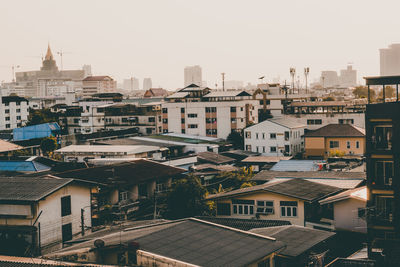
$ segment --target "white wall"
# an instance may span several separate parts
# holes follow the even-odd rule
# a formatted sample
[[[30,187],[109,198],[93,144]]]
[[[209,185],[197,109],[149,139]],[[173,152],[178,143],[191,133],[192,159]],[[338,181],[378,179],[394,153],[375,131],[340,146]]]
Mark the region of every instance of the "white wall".
[[[339,123],[339,119],[351,119],[355,120],[353,125],[360,128],[365,128],[365,114],[363,113],[340,113],[338,114],[304,114],[300,115],[300,117],[297,115],[286,115],[284,116],[294,120],[295,120],[299,123],[306,125],[307,125],[307,129],[312,130],[314,130],[320,128],[329,124],[337,124]],[[322,124],[318,125],[313,125],[307,124],[307,120],[309,120],[310,119],[320,119],[322,120]]]
[[[366,233],[367,231],[367,227],[366,220],[358,217],[358,208],[366,209],[366,202],[356,199],[348,199],[334,203],[334,225],[337,230],[344,230],[357,232]]]

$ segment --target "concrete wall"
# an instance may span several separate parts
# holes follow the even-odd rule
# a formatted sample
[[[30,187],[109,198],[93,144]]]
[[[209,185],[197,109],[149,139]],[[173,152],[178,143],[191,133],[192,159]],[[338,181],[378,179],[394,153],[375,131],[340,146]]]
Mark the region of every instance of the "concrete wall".
[[[350,154],[350,152],[352,152],[351,154],[360,155],[364,155],[365,151],[365,137],[337,138],[332,138],[334,137],[330,138],[326,138],[325,140],[325,144],[327,155],[329,155],[330,151],[334,151],[338,150],[343,152],[346,154]],[[330,145],[330,141],[338,141],[339,143],[339,147],[337,148],[330,148],[329,143]],[[356,148],[356,144],[357,140],[359,143],[359,148]],[[347,148],[347,142],[350,142],[350,148]]]
[[[305,140],[305,156],[308,157],[312,156],[325,157],[325,141],[324,137],[306,137]]]
[[[259,219],[272,220],[286,220],[291,222],[291,224],[302,226],[306,225],[305,224],[304,205],[304,201],[289,197],[272,193],[266,192],[260,192],[251,194],[233,197],[231,198],[234,199],[251,200],[255,200],[254,215],[245,215],[233,214],[233,208],[231,199],[218,200],[217,203],[227,203],[231,204],[231,216],[222,216],[218,215],[218,210],[217,212],[217,216],[220,217],[239,218],[244,219],[251,219],[256,217],[256,208],[257,200],[272,201],[274,202],[274,214],[268,215],[261,215]],[[280,201],[297,201],[298,205],[297,208],[297,217],[287,217],[281,216]]]
[[[334,203],[334,225],[337,230],[344,230],[365,233],[367,232],[367,228],[366,219],[358,217],[358,208],[366,209],[366,202],[356,199],[348,199]]]
[[[168,267],[196,267],[199,265],[195,265],[188,263],[184,262],[173,259],[159,255],[144,251],[138,249],[137,254],[137,265],[140,266],[147,266]]]
[[[286,116],[293,119],[302,124],[305,124],[309,130],[315,130],[329,124],[338,124],[340,119],[353,119],[354,121],[354,126],[362,128],[365,128],[365,114],[363,113],[343,113],[329,114],[325,114],[321,113],[323,114],[312,114],[290,115],[284,115]],[[307,121],[307,120],[311,119],[320,119],[322,120],[322,124],[316,125],[312,125],[314,124],[307,125]]]

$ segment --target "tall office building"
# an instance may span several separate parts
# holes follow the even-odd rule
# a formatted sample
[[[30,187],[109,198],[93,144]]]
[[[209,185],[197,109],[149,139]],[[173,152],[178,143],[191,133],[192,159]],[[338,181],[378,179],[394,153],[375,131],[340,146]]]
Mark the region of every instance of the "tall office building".
[[[144,78],[143,83],[143,90],[147,91],[148,90],[151,88],[152,88],[152,82],[151,78]]]
[[[129,79],[124,79],[123,82],[123,89],[126,91],[130,91],[139,90],[139,79],[132,77]]]
[[[377,261],[377,266],[397,266],[400,261],[400,171],[399,167],[400,161],[400,102],[395,102],[367,104],[365,117],[366,129],[366,151],[368,199],[366,213],[368,232],[368,250],[369,258]],[[390,77],[366,77],[366,83],[368,87],[373,86],[395,85],[397,87],[400,83],[400,76]]]
[[[92,72],[91,65],[84,64],[86,65],[83,65],[82,69],[84,72],[84,76],[85,78],[89,76],[92,76]]]
[[[321,76],[321,83],[323,86],[324,87],[332,87],[339,86],[339,78],[336,71],[322,71]]]
[[[384,76],[395,75],[400,75],[400,44],[392,44],[387,48],[380,49],[380,75]]]
[[[343,87],[349,87],[356,86],[357,84],[357,71],[352,68],[352,65],[348,65],[346,69],[340,71],[340,86]]]
[[[194,84],[198,86],[202,86],[202,70],[200,66],[198,65],[194,65],[196,66],[188,66],[184,68],[184,87],[186,87],[190,85],[190,84]]]

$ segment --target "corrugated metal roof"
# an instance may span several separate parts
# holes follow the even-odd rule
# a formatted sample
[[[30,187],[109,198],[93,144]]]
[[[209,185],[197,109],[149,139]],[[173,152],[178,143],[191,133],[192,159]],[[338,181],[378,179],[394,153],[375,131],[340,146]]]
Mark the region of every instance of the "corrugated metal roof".
[[[270,170],[273,171],[299,171],[297,172],[306,171],[319,171],[321,162],[310,160],[281,160],[273,166]]]
[[[51,167],[45,165],[38,162],[32,161],[0,161],[0,171],[7,171],[28,172],[34,172],[47,171],[51,169]]]

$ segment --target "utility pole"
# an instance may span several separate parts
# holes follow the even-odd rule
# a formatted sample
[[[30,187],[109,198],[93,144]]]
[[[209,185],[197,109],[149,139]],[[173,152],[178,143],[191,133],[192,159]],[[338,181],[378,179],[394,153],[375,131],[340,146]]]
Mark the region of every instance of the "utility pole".
[[[294,93],[295,81],[295,79],[296,69],[292,67],[290,69],[290,73],[292,80],[292,94]]]
[[[225,73],[221,73],[222,77],[222,87],[223,91],[225,91],[224,84],[225,77]]]
[[[305,81],[305,85],[306,95],[308,92],[308,85],[307,81],[308,83],[309,68],[310,67],[306,67],[307,68],[304,68]]]

